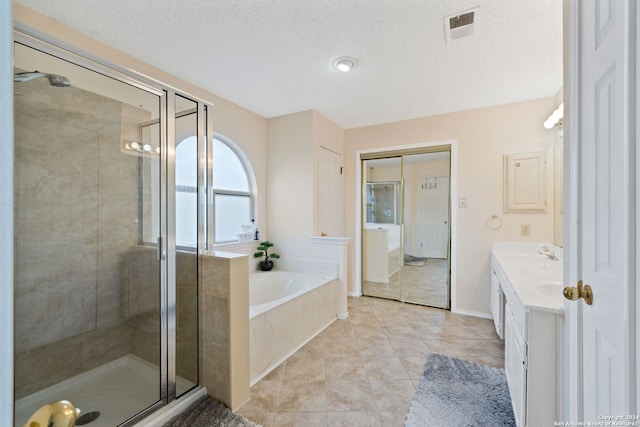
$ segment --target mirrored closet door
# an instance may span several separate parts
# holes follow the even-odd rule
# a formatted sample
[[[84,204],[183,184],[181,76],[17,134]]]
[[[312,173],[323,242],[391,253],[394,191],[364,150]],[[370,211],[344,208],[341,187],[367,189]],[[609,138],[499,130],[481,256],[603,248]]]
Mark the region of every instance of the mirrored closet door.
[[[373,296],[447,309],[450,307],[450,148],[446,146],[418,152],[385,153],[385,158],[363,158],[362,218],[362,287],[364,295]]]

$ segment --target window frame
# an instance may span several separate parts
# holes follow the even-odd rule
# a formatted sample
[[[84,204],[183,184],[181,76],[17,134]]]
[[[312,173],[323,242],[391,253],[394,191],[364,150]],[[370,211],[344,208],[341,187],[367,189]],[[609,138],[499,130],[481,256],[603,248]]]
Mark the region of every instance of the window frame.
[[[208,179],[207,186],[209,190],[208,194],[210,198],[209,209],[208,239],[211,247],[228,244],[239,243],[243,243],[236,239],[232,240],[217,241],[216,234],[216,216],[215,212],[216,196],[219,195],[245,197],[249,197],[249,217],[257,223],[256,212],[257,200],[256,189],[257,187],[254,173],[249,160],[242,149],[231,139],[223,135],[214,132],[211,141],[211,154],[209,163],[212,167],[207,175]],[[218,189],[213,186],[213,169],[215,165],[213,161],[214,143],[215,140],[225,145],[235,154],[243,168],[249,189],[245,191]]]

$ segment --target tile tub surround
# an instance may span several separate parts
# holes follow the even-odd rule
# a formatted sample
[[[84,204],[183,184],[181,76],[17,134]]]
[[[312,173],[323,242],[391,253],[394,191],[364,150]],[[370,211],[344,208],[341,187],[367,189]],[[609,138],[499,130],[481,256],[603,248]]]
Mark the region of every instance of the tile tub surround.
[[[314,288],[288,301],[283,297],[284,302],[250,319],[251,373],[251,384],[256,383],[329,325],[336,320],[336,293],[337,281],[334,274],[333,279],[322,279],[318,281]],[[250,286],[268,286],[268,283],[259,283],[250,279]],[[261,273],[257,274],[254,278],[260,277]]]
[[[199,293],[200,315],[200,384],[207,388],[208,395],[223,402],[234,411],[249,399],[250,348],[249,343],[249,289],[248,256],[216,251],[201,255],[201,284]]]
[[[345,320],[338,320],[284,362],[275,370],[252,387],[251,398],[238,412],[250,420],[266,427],[287,426],[402,426],[419,380],[427,354],[432,351],[495,367],[504,367],[504,344],[497,336],[491,320],[455,314],[444,310],[367,297],[352,298],[348,298],[350,317]]]

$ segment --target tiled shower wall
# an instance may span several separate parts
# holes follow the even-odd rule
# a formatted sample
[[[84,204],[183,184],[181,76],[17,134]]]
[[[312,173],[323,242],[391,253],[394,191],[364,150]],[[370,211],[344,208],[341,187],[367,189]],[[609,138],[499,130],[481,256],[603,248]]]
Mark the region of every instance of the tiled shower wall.
[[[107,362],[130,352],[132,332],[123,323],[122,298],[123,280],[127,275],[122,263],[130,249],[138,243],[138,157],[121,154],[121,139],[137,139],[139,123],[151,118],[147,112],[74,87],[60,88],[49,86],[45,78],[15,86],[15,262],[16,398],[75,374]]]

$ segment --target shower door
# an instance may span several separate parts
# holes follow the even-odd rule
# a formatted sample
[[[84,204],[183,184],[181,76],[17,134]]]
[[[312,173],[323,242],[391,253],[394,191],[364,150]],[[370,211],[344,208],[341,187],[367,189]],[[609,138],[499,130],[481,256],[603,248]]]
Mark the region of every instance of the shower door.
[[[46,403],[62,399],[69,400],[83,411],[79,423],[100,426],[128,425],[145,413],[168,402],[167,373],[166,320],[160,308],[167,306],[166,233],[163,159],[166,146],[164,115],[166,99],[164,92],[121,77],[117,79],[74,64],[77,58],[63,51],[57,51],[64,59],[42,52],[53,48],[35,40],[28,44],[39,46],[39,51],[19,42],[15,44],[15,73],[20,75],[14,86],[15,124],[15,243],[15,426],[22,426],[36,409]]]

